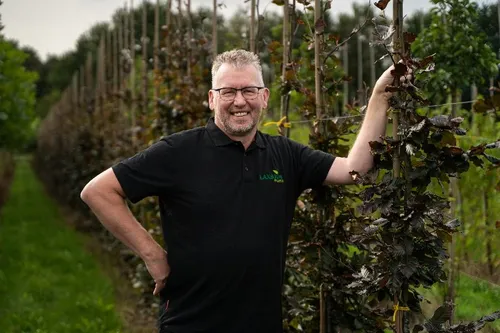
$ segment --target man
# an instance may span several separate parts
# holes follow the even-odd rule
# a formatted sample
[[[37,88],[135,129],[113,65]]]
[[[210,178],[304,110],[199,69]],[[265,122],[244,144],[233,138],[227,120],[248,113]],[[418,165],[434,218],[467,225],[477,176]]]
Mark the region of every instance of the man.
[[[212,88],[208,93],[209,105],[215,115],[205,126],[170,135],[143,151],[103,172],[87,184],[81,195],[105,227],[143,259],[155,283],[153,295],[160,295],[161,303],[159,323],[161,333],[205,332],[210,333],[278,333],[282,331],[281,305],[281,291],[287,243],[296,200],[303,190],[325,184],[348,184],[353,182],[349,173],[352,169],[364,174],[373,164],[368,141],[379,140],[385,133],[389,94],[383,91],[393,80],[389,70],[384,73],[374,88],[361,130],[347,158],[341,158],[311,149],[280,136],[272,137],[258,131],[257,126],[262,110],[267,107],[270,92],[264,85],[259,59],[255,54],[239,49],[218,55],[212,67]],[[163,249],[137,221],[128,209],[125,198],[135,203],[148,196],[158,196],[165,242],[167,249]]]

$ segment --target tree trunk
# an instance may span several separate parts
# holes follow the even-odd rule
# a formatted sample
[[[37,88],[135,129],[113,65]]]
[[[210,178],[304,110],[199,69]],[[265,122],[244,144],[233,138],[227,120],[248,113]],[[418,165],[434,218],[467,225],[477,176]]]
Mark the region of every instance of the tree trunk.
[[[357,82],[358,86],[358,101],[360,106],[366,105],[365,98],[363,82],[363,53],[362,55],[363,49],[363,38],[364,38],[360,31],[359,33],[358,31],[357,40],[357,48],[358,74],[358,78]]]
[[[322,125],[321,120],[323,116],[322,82],[321,49],[321,41],[320,39],[324,31],[323,24],[317,24],[322,20],[321,5],[321,0],[315,0],[314,13],[314,23],[315,59],[315,89],[316,111],[316,116],[318,123],[318,128],[321,132]],[[325,303],[323,285],[321,285],[319,298],[320,304],[320,333],[326,333]],[[324,222],[325,216],[324,208],[318,212],[320,224]],[[321,268],[321,253],[319,249],[319,254],[320,270]]]
[[[490,230],[489,221],[490,218],[489,213],[489,206],[488,201],[487,190],[486,188],[483,192],[483,200],[484,214],[484,218],[486,237],[486,250],[488,270],[490,276],[493,277],[494,271],[494,265],[492,257],[493,256],[492,249],[492,244]],[[495,231],[491,231],[493,234],[494,232]]]
[[[148,59],[147,48],[148,42],[147,37],[148,39],[147,32],[147,4],[145,1],[143,4],[142,27],[142,79],[143,83],[142,92],[142,113],[144,118],[148,112],[148,97],[147,93],[148,89]]]
[[[370,88],[372,92],[376,82],[375,57],[375,48],[373,47],[369,47],[370,65]],[[373,32],[374,31],[370,30],[370,39],[369,37],[370,42],[373,42]]]
[[[284,11],[283,12],[284,17],[283,24],[283,50],[282,73],[282,85],[286,85],[287,83],[286,75],[287,71],[287,66],[290,61],[289,59],[290,49],[290,38],[289,5],[288,0],[286,1],[283,7]],[[281,96],[281,106],[280,119],[285,116],[288,122],[289,96],[288,92]],[[289,137],[289,128],[285,128],[286,136]]]
[[[154,100],[153,104],[154,108],[154,114],[157,119],[160,119],[159,110],[160,86],[160,79],[161,77],[159,67],[159,62],[160,42],[159,38],[160,28],[160,5],[159,0],[157,0],[155,8],[154,27],[154,73],[153,77],[154,83]]]
[[[343,54],[343,62],[344,76],[348,78],[349,72],[349,49],[348,42],[346,42],[342,48]],[[342,117],[343,111],[343,110],[349,102],[349,82],[344,80],[343,85],[343,103],[342,107],[341,107],[338,115]]]
[[[394,50],[400,54],[404,54],[403,31],[403,4],[402,0],[393,0],[393,15],[394,21],[393,23],[395,30],[393,37]],[[400,158],[400,152],[398,149],[394,152],[393,161],[393,178],[400,178],[401,161]],[[399,110],[395,110],[393,113],[393,117],[392,132],[394,140],[399,141],[398,128],[399,130]],[[404,333],[404,312],[397,310],[396,315],[395,327],[397,333]],[[399,305],[400,301],[402,301],[401,306],[408,306],[405,303],[407,292],[407,285],[403,285],[401,291],[401,295],[394,295],[394,299],[395,305]],[[402,58],[397,54],[394,55],[394,59],[397,63]],[[400,86],[399,78],[395,78],[395,86]]]
[[[218,53],[218,45],[217,26],[217,0],[213,0],[213,9],[212,28],[212,55],[213,59],[215,59]]]
[[[256,7],[255,0],[251,0],[251,11],[250,30],[250,51],[254,53],[256,53],[255,38],[255,13]],[[285,0],[287,1],[289,0]]]
[[[448,282],[449,286],[447,300],[452,304],[451,309],[451,314],[449,322],[452,326],[454,315],[454,305],[456,291],[455,285],[455,281],[457,277],[456,243],[456,235],[452,235],[452,238],[450,246],[450,270]],[[452,217],[460,217],[461,203],[460,191],[458,182],[458,178],[452,177],[450,179],[451,205],[451,211]],[[451,103],[452,101],[451,117],[453,118],[457,117],[458,109],[458,90],[453,87],[451,91],[452,97]]]
[[[129,42],[130,48],[130,54],[132,62],[131,66],[129,88],[130,86],[130,106],[131,128],[131,134],[132,148],[135,149],[136,145],[136,138],[135,129],[137,125],[136,122],[136,116],[135,101],[136,97],[135,82],[136,78],[135,57],[135,44],[136,46],[135,37],[135,27],[134,8],[134,4],[133,0],[130,0],[129,24],[130,28],[130,38]]]

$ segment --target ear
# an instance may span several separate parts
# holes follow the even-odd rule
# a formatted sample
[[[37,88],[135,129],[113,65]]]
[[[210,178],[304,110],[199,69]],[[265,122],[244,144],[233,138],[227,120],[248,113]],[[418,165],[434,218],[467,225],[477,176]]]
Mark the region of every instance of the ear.
[[[263,104],[264,102],[263,108],[267,108],[269,98],[270,94],[270,92],[268,88],[265,88],[263,92]]]
[[[213,111],[215,107],[215,96],[214,91],[210,90],[208,92],[208,101],[210,110],[212,110]]]

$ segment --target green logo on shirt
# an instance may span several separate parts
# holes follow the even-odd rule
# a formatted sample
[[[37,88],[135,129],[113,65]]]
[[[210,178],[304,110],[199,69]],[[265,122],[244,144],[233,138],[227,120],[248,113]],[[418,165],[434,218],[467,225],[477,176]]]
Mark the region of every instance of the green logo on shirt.
[[[259,176],[260,178],[260,180],[268,180],[273,181],[277,183],[284,183],[284,180],[282,175],[280,175],[278,170],[273,170],[272,169],[273,173],[264,174]]]

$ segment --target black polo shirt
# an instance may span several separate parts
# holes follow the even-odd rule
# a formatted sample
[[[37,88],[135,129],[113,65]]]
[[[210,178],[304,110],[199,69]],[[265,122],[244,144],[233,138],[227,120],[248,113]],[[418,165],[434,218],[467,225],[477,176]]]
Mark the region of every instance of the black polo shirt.
[[[330,155],[310,148],[280,136],[271,136],[258,132],[255,140],[246,151],[241,143],[230,139],[210,119],[206,126],[177,133],[164,138],[138,154],[115,165],[113,169],[129,200],[135,203],[148,196],[158,196],[164,237],[171,272],[161,296],[159,324],[162,332],[183,333],[277,333],[282,332],[281,296],[287,241],[297,199],[304,189],[321,186],[335,158]]]

